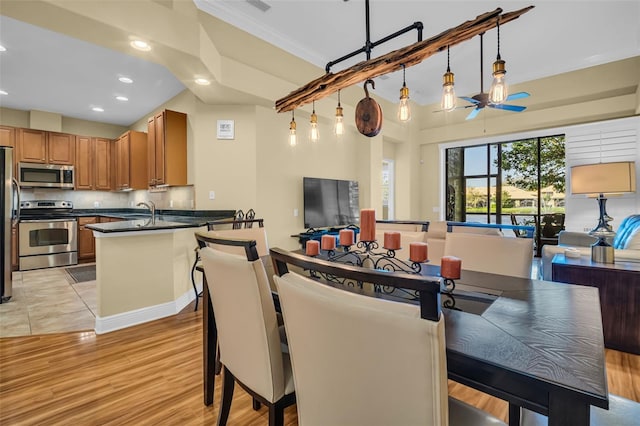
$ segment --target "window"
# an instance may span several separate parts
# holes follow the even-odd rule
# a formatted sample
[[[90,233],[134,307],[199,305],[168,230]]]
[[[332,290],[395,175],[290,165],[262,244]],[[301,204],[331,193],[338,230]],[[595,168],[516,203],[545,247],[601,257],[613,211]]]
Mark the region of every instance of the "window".
[[[470,221],[486,223],[503,223],[536,224],[542,215],[556,213],[564,213],[565,171],[565,144],[564,135],[557,135],[506,142],[464,147],[450,148],[446,150],[446,219],[456,221]]]
[[[383,220],[392,220],[395,218],[394,209],[394,161],[386,158],[382,163],[382,188]]]

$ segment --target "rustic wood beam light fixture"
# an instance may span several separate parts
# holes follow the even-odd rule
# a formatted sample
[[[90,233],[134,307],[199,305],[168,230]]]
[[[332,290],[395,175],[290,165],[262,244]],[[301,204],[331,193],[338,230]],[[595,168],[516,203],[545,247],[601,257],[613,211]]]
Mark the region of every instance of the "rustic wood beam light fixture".
[[[506,24],[532,9],[533,5],[511,12],[503,13],[501,8],[479,15],[473,20],[467,21],[426,40],[421,40],[422,24],[417,22],[375,43],[370,42],[369,35],[368,0],[366,1],[367,41],[364,47],[337,60],[328,63],[326,69],[327,73],[301,87],[275,102],[275,107],[278,113],[291,111],[298,107],[326,97],[340,90],[355,84],[398,70],[402,67],[410,67],[418,64],[427,58],[442,50],[468,40],[497,26]],[[370,60],[370,48],[389,40],[414,28],[419,30],[419,41],[376,58]],[[366,53],[368,59],[336,73],[330,73],[330,67],[359,53]]]

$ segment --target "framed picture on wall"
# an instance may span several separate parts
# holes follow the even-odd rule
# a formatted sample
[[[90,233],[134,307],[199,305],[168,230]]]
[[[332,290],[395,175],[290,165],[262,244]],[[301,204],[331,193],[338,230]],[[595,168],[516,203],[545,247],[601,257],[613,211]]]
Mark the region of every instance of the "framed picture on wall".
[[[222,140],[234,140],[234,120],[217,120],[217,139]]]

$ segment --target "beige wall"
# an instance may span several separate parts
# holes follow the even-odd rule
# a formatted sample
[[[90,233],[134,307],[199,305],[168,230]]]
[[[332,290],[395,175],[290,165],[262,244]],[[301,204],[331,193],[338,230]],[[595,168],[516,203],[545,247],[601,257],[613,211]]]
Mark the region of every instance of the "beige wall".
[[[640,56],[596,67],[512,86],[511,91],[529,91],[533,96],[522,100],[528,111],[519,114],[492,110],[483,111],[475,120],[465,121],[468,109],[448,113],[432,113],[439,105],[414,106],[413,119],[407,126],[396,123],[394,104],[379,100],[385,117],[382,132],[375,138],[362,137],[353,127],[354,108],[364,94],[358,85],[343,90],[341,100],[349,130],[341,142],[332,137],[331,120],[335,110],[335,96],[316,103],[322,139],[315,147],[305,140],[311,105],[296,110],[300,144],[292,150],[286,139],[291,114],[276,114],[271,107],[275,100],[322,74],[322,70],[197,10],[191,2],[173,1],[166,7],[150,0],[138,0],[126,8],[107,2],[74,2],[52,0],[26,2],[3,2],[3,14],[136,56],[143,55],[132,51],[121,42],[134,33],[154,41],[153,60],[167,67],[188,89],[154,111],[167,108],[188,113],[188,182],[195,186],[195,208],[253,209],[266,219],[271,245],[294,247],[296,242],[289,235],[303,230],[302,176],[311,176],[358,180],[360,184],[360,206],[381,209],[380,172],[385,151],[392,143],[396,165],[396,219],[438,219],[440,215],[440,143],[539,130],[640,114]],[[217,119],[234,119],[236,126],[236,140],[220,141],[214,137]],[[27,127],[28,114],[2,109],[0,123]],[[195,74],[211,77],[216,81],[206,89],[192,83]],[[63,118],[62,127],[81,129],[83,125]],[[146,132],[146,116],[130,127]],[[217,198],[209,201],[208,192],[214,190]]]

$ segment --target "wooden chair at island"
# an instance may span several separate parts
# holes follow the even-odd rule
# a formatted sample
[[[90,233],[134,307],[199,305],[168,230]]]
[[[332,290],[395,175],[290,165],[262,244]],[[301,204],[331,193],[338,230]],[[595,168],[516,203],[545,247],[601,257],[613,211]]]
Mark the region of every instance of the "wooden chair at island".
[[[296,390],[299,425],[468,425],[481,426],[506,424],[489,414],[456,399],[448,397],[444,317],[431,320],[421,318],[421,306],[380,299],[348,291],[321,283],[293,272],[288,272],[275,278],[286,327]],[[378,283],[380,271],[366,270],[359,275],[364,281]],[[336,272],[338,277],[345,268],[339,266]]]
[[[285,339],[283,329],[279,327],[274,302],[264,266],[258,254],[256,240],[234,239],[209,235],[197,234],[203,266],[214,314],[214,325],[212,329],[216,330],[220,361],[223,367],[223,378],[221,404],[217,425],[225,425],[229,415],[235,382],[242,387],[254,398],[254,409],[258,409],[261,403],[269,407],[269,425],[283,425],[284,408],[295,403],[295,396],[291,368],[286,346],[282,343]],[[227,253],[216,248],[241,249],[242,255]]]

